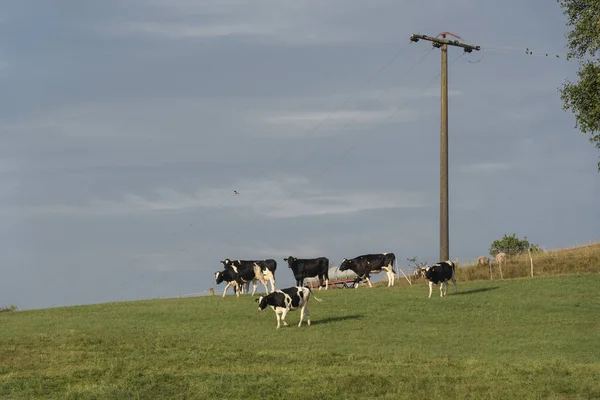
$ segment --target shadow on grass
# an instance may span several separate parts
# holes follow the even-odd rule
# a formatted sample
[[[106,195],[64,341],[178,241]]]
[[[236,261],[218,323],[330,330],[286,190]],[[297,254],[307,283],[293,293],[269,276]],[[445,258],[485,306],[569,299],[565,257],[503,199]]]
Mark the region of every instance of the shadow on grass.
[[[326,324],[326,323],[339,322],[349,320],[363,319],[364,315],[346,315],[348,316],[332,317],[331,317],[323,319],[311,321],[312,326],[313,325]]]
[[[460,291],[457,293],[452,293],[452,295],[459,295],[472,294],[476,293],[485,292],[501,288],[498,286],[493,286],[495,287],[482,288],[474,289],[470,290]],[[447,294],[450,294],[450,290],[448,291],[449,293]]]

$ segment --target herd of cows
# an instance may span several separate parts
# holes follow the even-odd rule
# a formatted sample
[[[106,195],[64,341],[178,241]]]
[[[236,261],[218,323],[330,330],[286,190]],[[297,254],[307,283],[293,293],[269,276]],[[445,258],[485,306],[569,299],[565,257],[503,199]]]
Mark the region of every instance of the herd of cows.
[[[242,292],[245,284],[249,291],[249,283],[253,283],[253,296],[260,281],[264,287],[267,295],[258,297],[258,312],[269,306],[273,309],[276,315],[278,329],[281,322],[287,326],[285,319],[288,312],[300,308],[301,312],[299,326],[300,327],[305,316],[310,326],[310,317],[307,305],[312,292],[310,288],[304,285],[304,279],[318,277],[320,291],[323,286],[327,290],[329,286],[329,258],[321,257],[309,259],[301,259],[290,256],[284,259],[293,273],[297,286],[281,289],[275,289],[275,272],[277,268],[277,263],[274,259],[256,260],[233,260],[227,259],[220,261],[224,269],[215,273],[216,285],[226,281],[223,298],[228,288],[232,285],[237,296]],[[379,254],[366,254],[350,259],[343,259],[339,266],[339,271],[352,270],[356,275],[354,287],[357,288],[359,282],[364,280],[372,287],[369,275],[385,272],[388,279],[388,286],[393,286],[396,278],[396,258],[394,253],[381,253]],[[429,282],[429,298],[431,297],[433,285],[440,284],[440,296],[444,297],[447,293],[448,282],[452,280],[456,293],[455,265],[452,261],[448,260],[429,266],[415,269],[415,275],[424,277]],[[313,295],[318,302],[322,300]],[[267,283],[271,284],[270,291]]]

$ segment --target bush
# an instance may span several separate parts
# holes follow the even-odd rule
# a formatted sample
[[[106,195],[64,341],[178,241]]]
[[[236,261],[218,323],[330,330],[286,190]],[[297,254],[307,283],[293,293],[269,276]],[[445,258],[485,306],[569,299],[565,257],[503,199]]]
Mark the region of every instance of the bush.
[[[540,251],[539,246],[528,242],[526,235],[522,241],[513,233],[511,236],[505,235],[502,239],[494,241],[490,247],[489,252],[492,256],[496,256],[496,254],[503,252],[510,256],[525,253],[530,248],[532,252],[536,252]]]

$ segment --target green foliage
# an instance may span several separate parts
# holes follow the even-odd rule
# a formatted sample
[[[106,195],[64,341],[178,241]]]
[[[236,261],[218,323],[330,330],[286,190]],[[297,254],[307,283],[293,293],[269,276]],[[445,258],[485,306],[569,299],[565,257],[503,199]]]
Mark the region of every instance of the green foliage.
[[[567,25],[572,29],[566,34],[569,49],[568,58],[580,60],[581,64],[579,69],[577,82],[566,81],[560,90],[564,109],[572,111],[575,115],[576,125],[582,132],[590,135],[590,140],[596,147],[600,149],[600,60],[598,56],[600,48],[600,0],[557,0],[568,19]],[[600,161],[597,168],[600,172]]]
[[[530,244],[526,236],[521,241],[514,233],[510,236],[505,235],[502,239],[494,241],[489,249],[489,253],[493,256],[499,253],[503,252],[508,255],[512,256],[526,252],[530,247],[533,253],[539,251],[539,246]]]
[[[4,312],[17,311],[17,306],[13,304],[9,305],[11,306],[6,306],[0,307],[0,312]]]
[[[451,284],[447,297],[440,299],[438,291],[428,300],[426,285],[327,290],[316,293],[324,302],[310,302],[311,327],[298,328],[299,310],[288,314],[289,327],[275,330],[276,318],[271,309],[258,313],[250,295],[155,300],[24,311],[0,314],[0,398],[15,399],[313,399],[590,399],[600,397],[600,354],[589,349],[600,348],[600,321],[595,317],[600,306],[597,290],[600,274],[500,281],[458,282],[460,292],[455,295]]]

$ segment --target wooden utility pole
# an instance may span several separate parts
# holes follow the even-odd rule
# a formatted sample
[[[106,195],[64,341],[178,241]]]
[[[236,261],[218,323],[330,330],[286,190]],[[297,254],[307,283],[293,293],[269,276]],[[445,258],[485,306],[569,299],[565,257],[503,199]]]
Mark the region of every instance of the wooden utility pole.
[[[417,42],[421,39],[431,41],[433,46],[437,48],[441,48],[441,132],[440,155],[440,256],[439,260],[444,261],[449,260],[449,216],[448,151],[448,63],[447,59],[448,51],[448,46],[453,46],[462,47],[466,53],[470,53],[474,50],[480,51],[480,46],[475,46],[462,43],[457,40],[450,40],[446,39],[446,35],[450,35],[458,39],[462,38],[449,32],[442,32],[436,38],[424,35],[416,34],[412,34],[409,39],[413,42]]]

